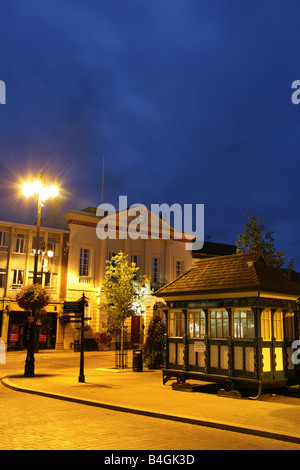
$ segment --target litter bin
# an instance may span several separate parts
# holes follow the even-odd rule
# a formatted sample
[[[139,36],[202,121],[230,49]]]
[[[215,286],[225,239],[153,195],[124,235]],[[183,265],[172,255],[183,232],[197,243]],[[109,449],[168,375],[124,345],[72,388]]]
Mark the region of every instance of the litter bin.
[[[80,352],[80,341],[78,340],[74,340],[74,352]]]
[[[143,351],[139,349],[133,351],[132,372],[142,372],[143,370]]]

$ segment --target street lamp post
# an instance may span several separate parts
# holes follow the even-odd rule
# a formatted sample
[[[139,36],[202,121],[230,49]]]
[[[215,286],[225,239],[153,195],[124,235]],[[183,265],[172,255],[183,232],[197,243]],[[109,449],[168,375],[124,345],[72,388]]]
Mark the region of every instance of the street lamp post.
[[[40,234],[41,212],[44,203],[47,199],[56,197],[58,194],[58,188],[55,184],[47,185],[45,176],[41,173],[35,181],[27,183],[23,186],[23,193],[27,198],[36,195],[38,200],[37,207],[36,235],[35,246],[34,261],[33,284],[37,284],[38,262],[40,243]],[[35,337],[35,309],[33,309],[29,317],[28,336],[28,342],[27,355],[25,363],[25,367],[24,376],[29,377],[34,377],[34,366],[35,358],[34,360]]]

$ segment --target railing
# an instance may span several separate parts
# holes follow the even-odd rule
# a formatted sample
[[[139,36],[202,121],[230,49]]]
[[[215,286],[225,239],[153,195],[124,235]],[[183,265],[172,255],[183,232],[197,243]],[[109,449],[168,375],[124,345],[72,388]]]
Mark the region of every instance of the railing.
[[[93,280],[93,278],[91,277],[81,276],[83,277],[79,277],[79,283],[82,284],[91,284]]]

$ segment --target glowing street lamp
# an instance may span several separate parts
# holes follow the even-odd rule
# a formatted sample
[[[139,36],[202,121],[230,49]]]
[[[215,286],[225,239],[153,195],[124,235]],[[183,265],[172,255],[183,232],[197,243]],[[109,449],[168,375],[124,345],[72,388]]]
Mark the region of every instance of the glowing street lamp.
[[[42,207],[45,201],[51,198],[58,196],[59,192],[58,187],[53,183],[50,185],[46,185],[46,179],[42,173],[41,173],[37,179],[31,182],[24,184],[23,189],[23,195],[28,198],[35,195],[38,197],[37,222],[36,240],[35,253],[34,266],[33,283],[35,284],[37,280],[38,257],[39,251],[41,212]]]
[[[53,183],[49,185],[46,184],[46,178],[41,172],[37,179],[31,182],[24,184],[23,189],[23,195],[27,197],[37,196],[38,202],[37,210],[36,233],[34,260],[33,285],[37,283],[38,262],[40,238],[41,210],[45,201],[49,199],[58,196],[59,191],[57,186]],[[28,349],[25,364],[25,371],[24,375],[27,377],[34,377],[34,353],[35,331],[35,316],[33,311],[33,315],[29,317],[28,345]]]

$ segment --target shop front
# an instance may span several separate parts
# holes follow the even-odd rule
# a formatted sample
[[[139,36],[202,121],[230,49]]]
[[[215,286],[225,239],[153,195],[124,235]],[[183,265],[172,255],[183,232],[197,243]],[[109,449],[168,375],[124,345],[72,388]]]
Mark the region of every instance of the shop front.
[[[18,350],[27,348],[27,344],[28,324],[27,320],[29,313],[22,311],[10,311],[9,316],[9,321],[7,341],[7,350]],[[39,349],[55,349],[56,336],[57,314],[56,312],[48,312],[47,316],[41,322],[37,322],[36,327],[36,339]]]

